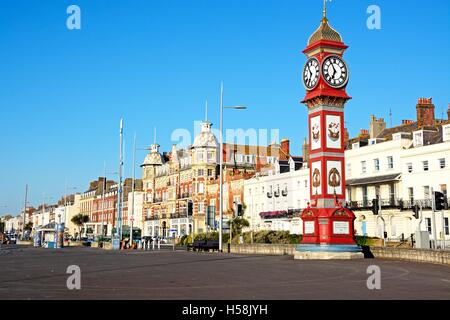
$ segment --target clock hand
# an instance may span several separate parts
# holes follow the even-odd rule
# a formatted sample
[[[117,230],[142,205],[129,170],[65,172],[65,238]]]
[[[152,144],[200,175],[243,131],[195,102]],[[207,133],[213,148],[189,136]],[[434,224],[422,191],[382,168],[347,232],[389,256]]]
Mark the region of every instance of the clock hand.
[[[337,74],[338,72],[338,71],[335,66],[335,64],[332,64],[334,71],[335,71],[334,74]]]

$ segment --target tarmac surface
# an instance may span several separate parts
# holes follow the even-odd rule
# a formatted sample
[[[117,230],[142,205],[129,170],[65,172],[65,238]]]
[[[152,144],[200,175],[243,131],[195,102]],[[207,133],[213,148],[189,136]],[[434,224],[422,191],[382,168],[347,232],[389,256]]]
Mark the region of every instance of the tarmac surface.
[[[60,250],[10,246],[3,246],[0,250],[0,300],[79,300],[114,300],[118,299],[135,300],[312,300],[319,299],[360,300],[379,299],[412,300],[433,299],[450,300],[450,270],[448,266],[376,259],[344,261],[296,261],[290,256],[264,256],[190,252],[165,250],[157,251],[127,251],[117,252],[86,248],[67,248]],[[72,265],[79,266],[81,271],[81,290],[68,290],[67,285],[67,268]],[[377,265],[381,270],[381,290],[368,290],[367,281],[371,274],[367,273],[368,266]]]

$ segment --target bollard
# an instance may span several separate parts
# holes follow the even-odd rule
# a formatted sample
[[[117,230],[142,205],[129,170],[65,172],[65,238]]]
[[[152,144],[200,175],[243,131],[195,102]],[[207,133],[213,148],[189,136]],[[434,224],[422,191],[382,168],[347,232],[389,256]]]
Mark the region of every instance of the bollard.
[[[162,249],[161,248],[161,242],[158,238],[158,250]]]
[[[231,245],[232,244],[228,243],[228,253],[231,253]]]
[[[155,239],[152,243],[152,248],[154,252],[155,249],[155,244],[156,240]]]

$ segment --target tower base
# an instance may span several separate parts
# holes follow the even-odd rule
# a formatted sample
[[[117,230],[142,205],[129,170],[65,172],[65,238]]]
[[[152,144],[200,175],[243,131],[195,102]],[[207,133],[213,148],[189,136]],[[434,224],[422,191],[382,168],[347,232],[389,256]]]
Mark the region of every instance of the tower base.
[[[360,259],[364,259],[364,255],[362,252],[361,248],[355,245],[326,245],[306,244],[302,244],[298,246],[294,256],[294,260],[345,260]]]

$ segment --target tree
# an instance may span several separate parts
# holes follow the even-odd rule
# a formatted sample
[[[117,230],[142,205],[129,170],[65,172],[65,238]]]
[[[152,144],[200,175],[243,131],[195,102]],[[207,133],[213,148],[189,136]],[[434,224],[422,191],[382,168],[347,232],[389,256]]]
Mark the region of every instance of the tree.
[[[85,224],[89,222],[90,220],[88,215],[84,215],[80,213],[81,214],[75,215],[76,216],[72,217],[71,222],[75,224],[78,227],[79,231],[79,236],[81,242],[81,229],[84,225]]]
[[[231,220],[232,230],[232,234],[235,235],[241,235],[242,231],[242,229],[250,226],[249,221],[242,217],[236,217]]]
[[[32,222],[28,222],[24,227],[24,231],[31,231],[33,228],[33,224]]]

